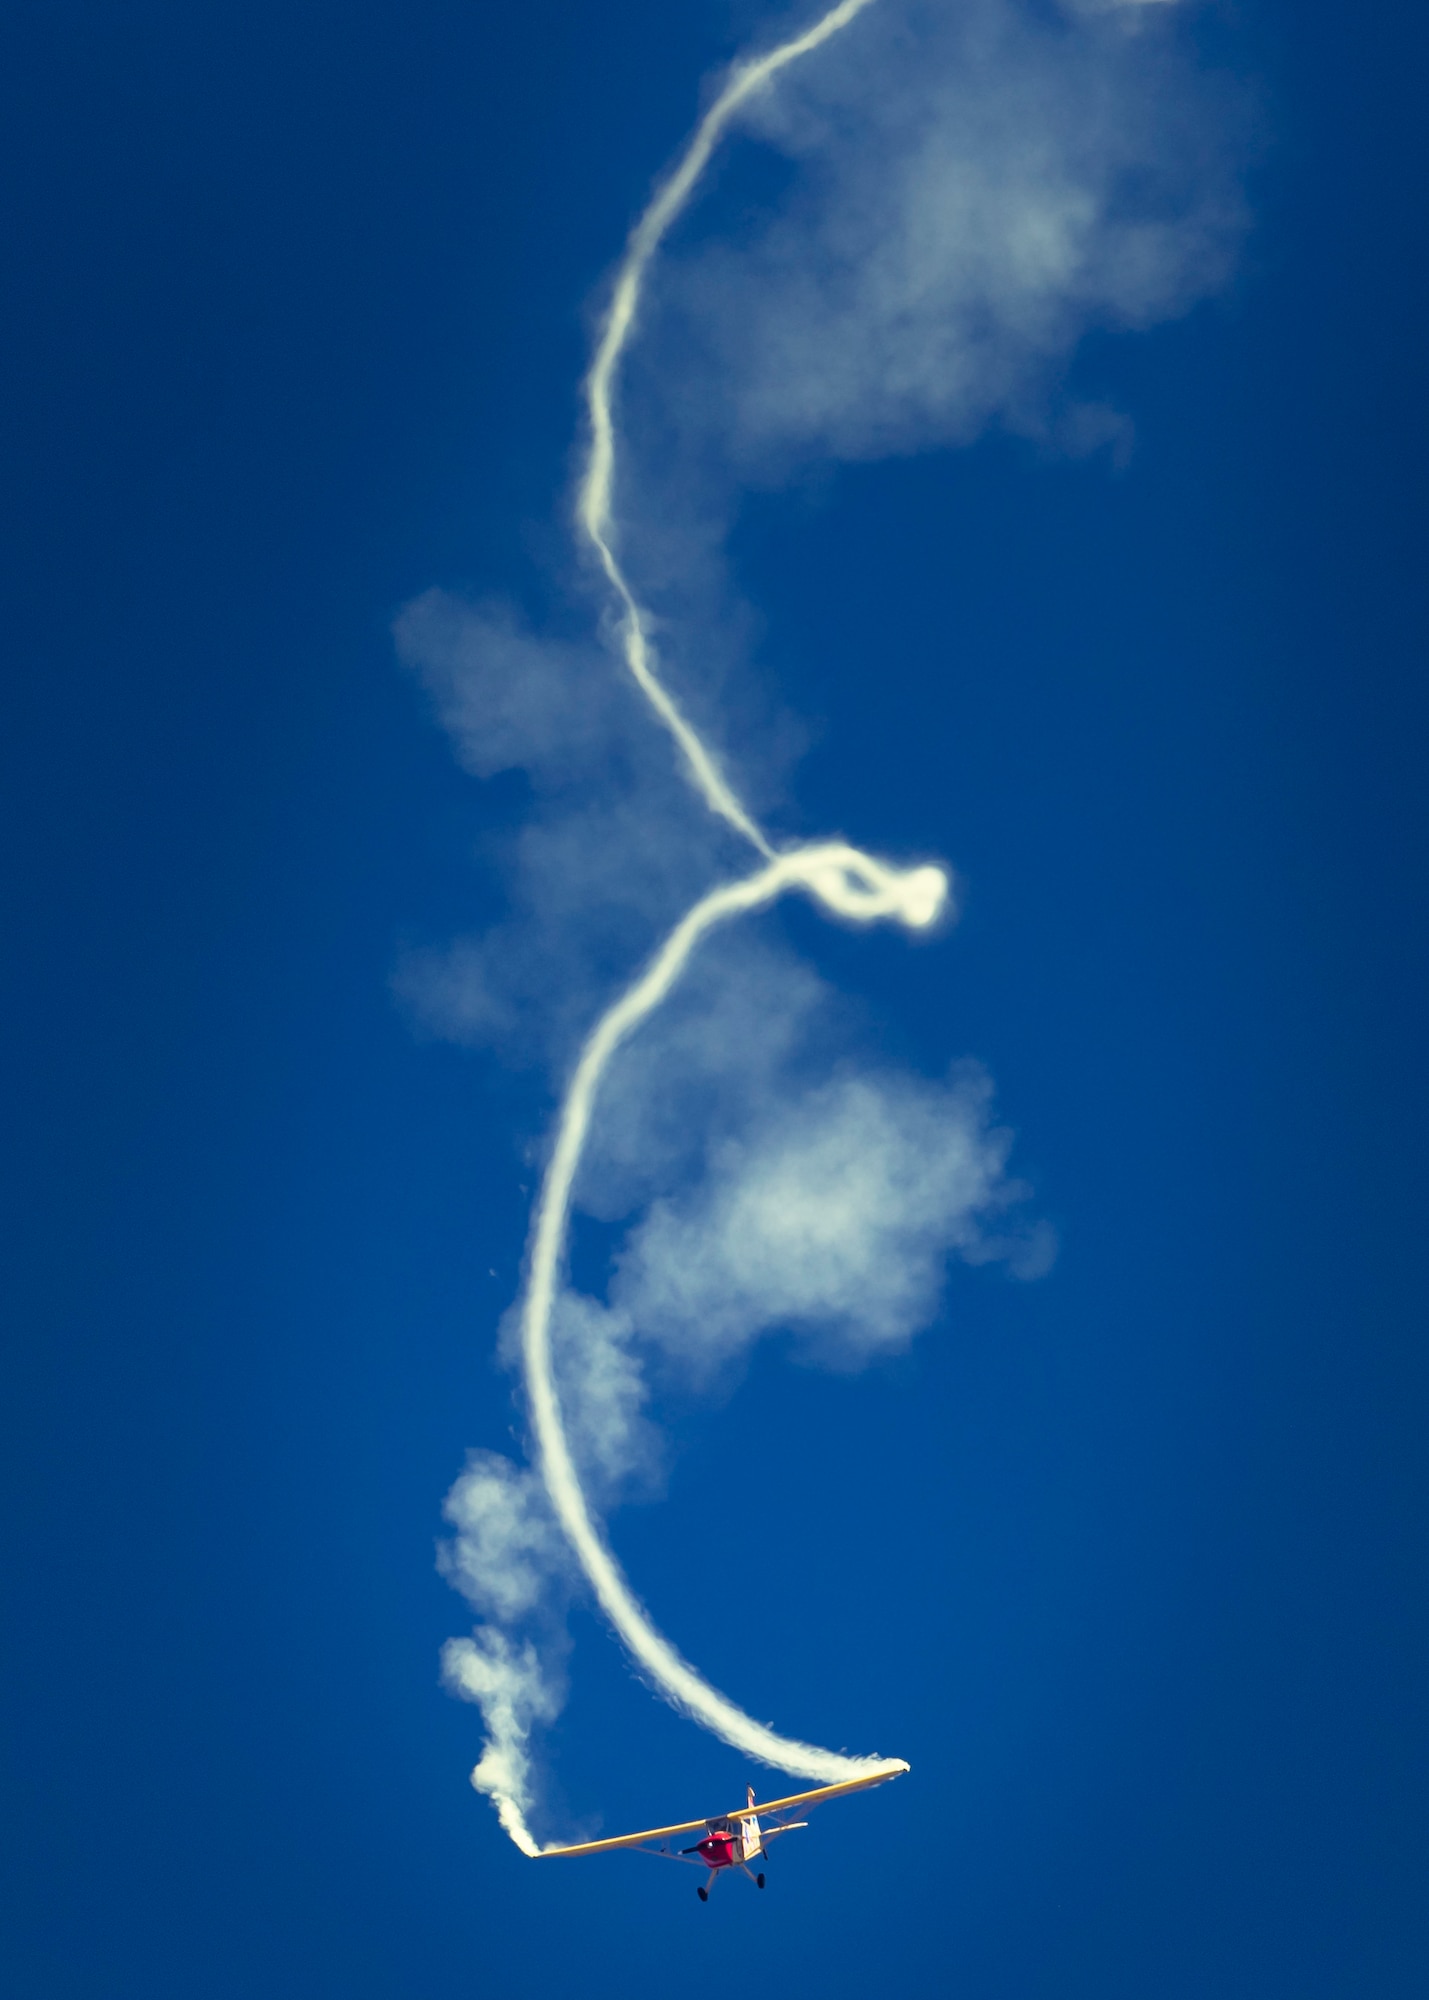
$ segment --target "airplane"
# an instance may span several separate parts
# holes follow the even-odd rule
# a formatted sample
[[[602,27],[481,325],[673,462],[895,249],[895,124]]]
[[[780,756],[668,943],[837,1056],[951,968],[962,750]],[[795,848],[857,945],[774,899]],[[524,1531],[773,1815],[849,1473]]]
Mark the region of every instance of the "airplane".
[[[894,1760],[870,1775],[756,1805],[753,1787],[747,1788],[747,1806],[727,1814],[631,1834],[570,1845],[542,1848],[539,1858],[571,1857],[626,1848],[707,1868],[706,1881],[697,1888],[698,1899],[704,1904],[721,1871],[740,1869],[761,1891],[766,1884],[763,1871],[755,1872],[749,1864],[767,1853],[768,1842],[788,1832],[808,1826],[808,1820],[790,1820],[782,1816],[796,1810],[811,1810],[829,1800],[877,1785],[909,1772],[910,1766],[901,1760]],[[681,1835],[702,1830],[704,1836],[689,1847],[679,1848],[671,1844]]]

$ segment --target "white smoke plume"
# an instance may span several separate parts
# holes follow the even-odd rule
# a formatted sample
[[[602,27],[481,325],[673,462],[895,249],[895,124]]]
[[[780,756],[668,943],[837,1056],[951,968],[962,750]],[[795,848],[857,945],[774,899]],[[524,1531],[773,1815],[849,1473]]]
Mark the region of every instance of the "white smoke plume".
[[[522,1376],[532,1464],[476,1451],[449,1496],[441,1568],[485,1622],[443,1654],[446,1684],[482,1709],[487,1743],[473,1777],[522,1851],[536,1854],[534,1733],[562,1703],[566,1597],[587,1588],[651,1686],[740,1752],[795,1775],[833,1781],[883,1767],[775,1733],[710,1685],[655,1626],[611,1551],[603,1516],[635,1486],[658,1483],[663,1455],[650,1407],[655,1366],[701,1384],[736,1366],[755,1340],[781,1331],[828,1365],[850,1369],[905,1345],[940,1313],[949,1264],[1003,1260],[1014,1276],[1036,1277],[1054,1254],[1049,1231],[1023,1219],[1026,1190],[1006,1173],[1011,1135],[992,1124],[990,1083],[973,1064],[934,1081],[830,1052],[849,1017],[812,973],[740,927],[794,893],[845,925],[890,921],[925,935],[952,913],[952,878],[939,864],[893,865],[836,838],[784,844],[755,815],[780,791],[790,732],[775,726],[773,755],[745,760],[755,790],[737,789],[704,717],[727,657],[699,689],[679,617],[709,585],[719,534],[741,480],[774,478],[809,454],[856,457],[966,439],[995,423],[1073,451],[1126,440],[1122,418],[1066,394],[1064,373],[1083,333],[1150,326],[1222,283],[1241,222],[1223,105],[1168,28],[1173,0],[845,0],[762,55],[735,64],[633,230],[613,277],[585,387],[588,447],[574,505],[577,534],[607,592],[614,651],[534,635],[511,608],[426,593],[398,620],[397,641],[473,773],[528,772],[534,808],[505,861],[513,913],[493,934],[405,961],[397,987],[426,1027],[566,1073],[532,1221],[525,1285],[504,1337]],[[661,255],[735,127],[793,167],[762,223]],[[628,1225],[605,1300],[572,1291],[565,1272],[575,1210]],[[625,364],[639,334],[648,364],[633,383]],[[752,873],[730,872],[736,842],[757,856]]]
[[[488,1735],[483,1753],[470,1778],[474,1787],[492,1798],[504,1829],[523,1852],[534,1857],[540,1852],[526,1821],[532,1805],[530,1739],[533,1726],[553,1720],[561,1707],[561,1691],[530,1639],[518,1646],[499,1629],[487,1626],[467,1638],[448,1640],[442,1655],[443,1681],[455,1694],[480,1706]]]
[[[793,1328],[845,1366],[901,1348],[937,1316],[949,1254],[974,1263],[1007,1256],[1020,1277],[1038,1276],[1051,1260],[1052,1242],[1047,1229],[1016,1227],[1003,1237],[989,1227],[1027,1191],[1003,1175],[1012,1135],[988,1128],[990,1084],[969,1065],[946,1086],[908,1077],[855,1074],[833,1080],[796,1105],[776,1107],[750,1139],[725,1142],[706,1181],[684,1196],[653,1203],[617,1261],[612,1297],[631,1322],[693,1371],[710,1372],[774,1327]]]

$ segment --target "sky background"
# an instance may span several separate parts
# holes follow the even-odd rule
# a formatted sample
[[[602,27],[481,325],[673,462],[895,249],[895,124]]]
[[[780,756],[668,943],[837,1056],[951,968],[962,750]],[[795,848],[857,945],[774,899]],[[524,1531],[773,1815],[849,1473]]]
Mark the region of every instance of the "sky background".
[[[520,780],[465,776],[393,650],[392,619],[430,585],[544,603],[569,571],[563,524],[591,297],[714,69],[760,21],[746,6],[17,5],[2,32],[4,737],[3,1754],[7,1982],[33,1996],[639,1994],[710,1979],[991,1996],[1418,1995],[1429,1962],[1424,1233],[1426,785],[1424,18],[1250,0],[1201,19],[1207,59],[1249,80],[1259,105],[1249,238],[1232,284],[1175,324],[1085,345],[1073,374],[1135,423],[1124,467],[1005,438],[837,470],[740,511],[730,567],[758,615],[760,672],[813,739],[790,783],[800,828],[948,858],[965,886],[963,923],[932,945],[844,933],[790,910],[782,933],[925,1074],[980,1058],[1061,1256],[1038,1283],[955,1270],[944,1318],[904,1355],[848,1377],[761,1348],[727,1398],[675,1411],[666,1495],[615,1519],[613,1541],[661,1625],[710,1676],[801,1737],[909,1758],[910,1779],[825,1814],[773,1859],[766,1895],[724,1883],[710,1905],[638,1857],[533,1866],[468,1786],[481,1720],[438,1686],[438,1651],[464,1612],[433,1564],[443,1496],[470,1446],[513,1450],[519,1415],[493,1349],[515,1286],[549,1079],[418,1033],[392,987],[404,955],[490,922],[501,899],[478,855],[521,811]],[[549,1739],[549,1829],[641,1826],[784,1788],[653,1701],[593,1614],[575,1610],[570,1701]]]

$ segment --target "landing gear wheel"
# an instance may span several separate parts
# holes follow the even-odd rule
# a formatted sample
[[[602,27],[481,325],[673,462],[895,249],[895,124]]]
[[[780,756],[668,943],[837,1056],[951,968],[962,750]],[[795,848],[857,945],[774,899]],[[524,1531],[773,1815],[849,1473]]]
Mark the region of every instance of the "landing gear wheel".
[[[765,1877],[763,1873],[756,1874],[756,1883],[758,1888],[762,1890],[765,1886]]]
[[[697,1888],[697,1893],[699,1900],[703,1903],[708,1901],[708,1889],[702,1885]]]

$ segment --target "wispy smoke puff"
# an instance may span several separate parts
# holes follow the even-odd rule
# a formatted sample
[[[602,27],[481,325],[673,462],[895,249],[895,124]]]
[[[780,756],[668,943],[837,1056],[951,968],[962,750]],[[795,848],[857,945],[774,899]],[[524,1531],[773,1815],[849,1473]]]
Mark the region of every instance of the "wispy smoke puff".
[[[489,1451],[472,1451],[463,1472],[448,1495],[442,1512],[458,1533],[438,1548],[439,1571],[484,1615],[510,1626],[536,1611],[546,1597],[551,1578],[562,1569],[567,1555],[536,1475]]]
[[[426,1032],[499,1050],[505,1059],[565,1063],[601,1000],[729,858],[731,843],[718,827],[690,809],[688,789],[672,765],[665,739],[607,651],[536,634],[507,603],[471,603],[433,589],[406,607],[394,626],[399,658],[420,681],[466,768],[483,778],[519,769],[533,794],[519,829],[489,856],[506,890],[511,917],[480,935],[408,953],[395,974],[398,995]]]
[[[635,705],[598,650],[531,634],[512,605],[497,599],[474,605],[432,588],[404,607],[393,628],[399,658],[420,676],[464,768],[484,779],[513,768],[526,771],[537,786],[569,784],[578,774],[600,771],[619,743],[618,716],[627,716]]]
[[[649,1490],[657,1484],[664,1465],[661,1436],[645,1413],[649,1396],[635,1317],[622,1310],[608,1310],[599,1301],[569,1290],[557,1302],[554,1331],[555,1369],[572,1449],[585,1488],[606,1506],[636,1490]]]
[[[534,1856],[539,1850],[528,1829],[527,1817],[532,1807],[530,1740],[533,1727],[552,1721],[560,1711],[564,1691],[530,1640],[518,1645],[500,1631],[487,1626],[468,1638],[448,1640],[442,1654],[443,1681],[455,1694],[480,1706],[487,1734],[483,1753],[471,1776],[474,1787],[494,1798],[503,1827],[523,1851]]]
[[[666,423],[686,442],[696,412],[705,451],[764,471],[807,454],[865,457],[970,438],[994,421],[1084,449],[1119,433],[1110,411],[1068,409],[1059,381],[1075,345],[1091,329],[1140,329],[1177,314],[1224,283],[1246,219],[1235,171],[1244,115],[1234,94],[1197,72],[1165,5],[1035,7],[1020,0],[908,0],[871,9],[856,27],[753,103],[746,119],[799,169],[777,210],[744,233],[673,253],[658,278],[662,313],[650,329],[659,365],[632,387],[632,399],[659,397]]]
[[[987,1227],[1027,1193],[1003,1174],[1012,1134],[987,1126],[991,1084],[971,1068],[943,1087],[906,1075],[855,1074],[837,1079],[794,1106],[770,1106],[761,1130],[749,1139],[727,1141],[704,1185],[653,1205],[618,1259],[612,1298],[651,1338],[701,1374],[774,1328],[801,1332],[814,1351],[849,1366],[903,1346],[938,1315],[948,1256],[979,1263],[1004,1255],[1022,1277],[1037,1275],[1051,1260],[1050,1232],[1022,1227],[1000,1238]]]
[[[765,223],[687,245],[656,277],[643,324],[644,366],[624,396],[645,450],[617,479],[614,502],[642,576],[667,590],[666,669],[718,681],[730,651],[693,653],[679,626],[739,478],[770,478],[811,453],[857,457],[967,439],[995,423],[1080,451],[1125,438],[1124,419],[1065,397],[1061,377],[1084,332],[1152,325],[1221,284],[1243,219],[1233,171],[1234,109],[1194,71],[1162,0],[882,1],[744,109],[745,125],[798,170]],[[658,1482],[662,1460],[651,1389],[671,1367],[697,1383],[726,1371],[762,1335],[790,1333],[810,1357],[847,1369],[905,1344],[940,1315],[948,1265],[1003,1259],[1014,1276],[1034,1277],[1051,1261],[1051,1233],[1020,1218],[1026,1191],[1007,1174],[1010,1136],[992,1122],[990,1083],[971,1065],[935,1082],[854,1057],[860,1028],[841,1001],[776,942],[746,936],[706,948],[684,984],[610,1070],[574,1196],[578,1209],[628,1228],[604,1300],[565,1289],[554,1304],[551,1353],[572,1454],[583,1485],[604,1507]],[[577,1041],[662,933],[729,866],[729,833],[694,810],[665,740],[604,651],[534,634],[510,607],[426,593],[398,620],[397,641],[472,773],[526,772],[532,809],[501,857],[511,915],[487,935],[408,957],[398,990],[427,1029],[566,1071]],[[442,1569],[488,1623],[444,1653],[447,1684],[482,1707],[488,1744],[473,1779],[530,1852],[531,1736],[561,1702],[562,1614],[575,1572],[543,1486],[533,1473],[491,1453],[474,1453],[448,1499]],[[787,758],[777,752],[740,775],[744,797],[778,796]]]

